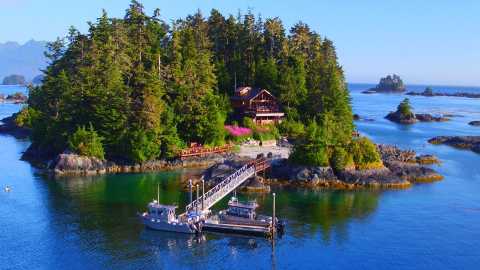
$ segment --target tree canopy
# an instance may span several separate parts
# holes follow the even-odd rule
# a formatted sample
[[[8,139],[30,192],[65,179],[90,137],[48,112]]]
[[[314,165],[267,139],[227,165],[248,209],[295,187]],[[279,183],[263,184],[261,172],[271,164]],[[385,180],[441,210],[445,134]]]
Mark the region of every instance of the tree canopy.
[[[94,22],[90,22],[88,33],[81,33],[72,27],[67,37],[51,42],[46,53],[50,63],[44,72],[43,84],[31,87],[29,107],[35,117],[32,139],[34,145],[49,149],[56,154],[69,146],[69,138],[80,129],[88,126],[97,135],[107,158],[116,158],[139,162],[164,157],[172,157],[177,150],[192,142],[218,146],[225,142],[224,124],[229,121],[230,101],[235,86],[248,85],[267,88],[278,97],[291,122],[285,130],[300,129],[294,132],[300,144],[295,149],[321,152],[312,154],[312,163],[326,163],[329,159],[330,148],[347,147],[354,129],[349,95],[342,69],[338,63],[333,43],[312,30],[305,23],[299,22],[292,27],[288,34],[279,18],[262,18],[251,13],[225,16],[214,9],[206,19],[200,11],[168,24],[163,21],[157,9],[149,16],[139,2],[132,1],[123,18],[111,18],[105,12]]]

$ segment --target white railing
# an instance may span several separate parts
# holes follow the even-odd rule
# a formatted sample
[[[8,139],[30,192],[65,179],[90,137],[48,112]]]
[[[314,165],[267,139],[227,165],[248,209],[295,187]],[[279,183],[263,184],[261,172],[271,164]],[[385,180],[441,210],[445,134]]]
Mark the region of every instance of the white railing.
[[[207,210],[239,186],[246,180],[255,174],[256,169],[254,164],[247,164],[229,176],[217,185],[211,189],[202,196],[185,207],[188,212],[196,209],[203,210]],[[203,209],[202,208],[202,201],[204,197],[205,199],[203,202]]]

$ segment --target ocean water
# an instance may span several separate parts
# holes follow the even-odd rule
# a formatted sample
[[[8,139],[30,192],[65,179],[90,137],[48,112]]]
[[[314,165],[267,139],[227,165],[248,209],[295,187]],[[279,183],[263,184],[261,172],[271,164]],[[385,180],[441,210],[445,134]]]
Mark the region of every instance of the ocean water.
[[[180,189],[179,179],[199,172],[195,170],[138,174],[124,174],[90,177],[73,177],[53,179],[41,175],[26,162],[19,160],[20,155],[29,145],[29,140],[18,140],[10,136],[0,135],[0,252],[0,269],[280,269],[477,269],[480,262],[480,155],[444,146],[429,145],[425,140],[438,135],[480,135],[480,128],[467,125],[469,121],[480,120],[480,100],[454,97],[409,97],[415,111],[459,115],[448,122],[436,123],[420,123],[410,126],[397,125],[382,118],[406,96],[399,94],[377,94],[367,95],[359,93],[373,85],[354,84],[350,86],[354,112],[367,119],[355,123],[360,132],[381,143],[391,143],[423,153],[436,154],[443,164],[433,167],[446,177],[442,182],[417,185],[405,190],[375,190],[345,191],[290,189],[276,189],[278,215],[287,221],[287,233],[273,244],[265,239],[208,233],[198,237],[145,230],[136,218],[137,211],[143,211],[146,204],[156,196],[156,186],[160,184],[160,199],[162,203],[177,204],[181,210],[185,205],[188,195]],[[261,205],[260,213],[271,214],[271,194],[253,196]],[[22,105],[0,104],[0,119],[18,110]],[[7,185],[12,186],[12,192],[6,194],[2,189]],[[438,87],[438,89],[456,91],[457,87]],[[411,90],[423,90],[424,86],[412,86]],[[224,200],[215,208],[220,209],[226,204]],[[1,86],[0,92],[13,91]],[[480,91],[477,87],[468,91]]]

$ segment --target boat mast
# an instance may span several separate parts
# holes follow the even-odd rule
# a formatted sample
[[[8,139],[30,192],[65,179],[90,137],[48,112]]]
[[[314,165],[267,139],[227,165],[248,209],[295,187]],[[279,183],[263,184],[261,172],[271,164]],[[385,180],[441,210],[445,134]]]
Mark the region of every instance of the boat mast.
[[[196,201],[197,199],[196,208],[196,212],[198,215],[198,206],[199,192],[199,186],[197,183],[196,188]]]
[[[205,196],[204,198],[205,192],[205,182],[203,177],[203,175],[201,180],[202,182],[202,211],[204,211],[204,200]]]
[[[159,182],[157,185],[157,202],[159,205]]]

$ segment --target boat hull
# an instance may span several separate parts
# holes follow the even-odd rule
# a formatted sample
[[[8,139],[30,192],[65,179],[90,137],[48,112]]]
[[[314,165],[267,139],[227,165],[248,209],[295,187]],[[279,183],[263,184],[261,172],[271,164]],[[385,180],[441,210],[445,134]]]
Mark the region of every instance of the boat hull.
[[[195,230],[193,225],[186,223],[172,223],[161,221],[160,220],[146,217],[141,217],[142,221],[144,225],[148,228],[155,230],[164,231],[183,233],[190,234],[194,234],[198,231]]]

